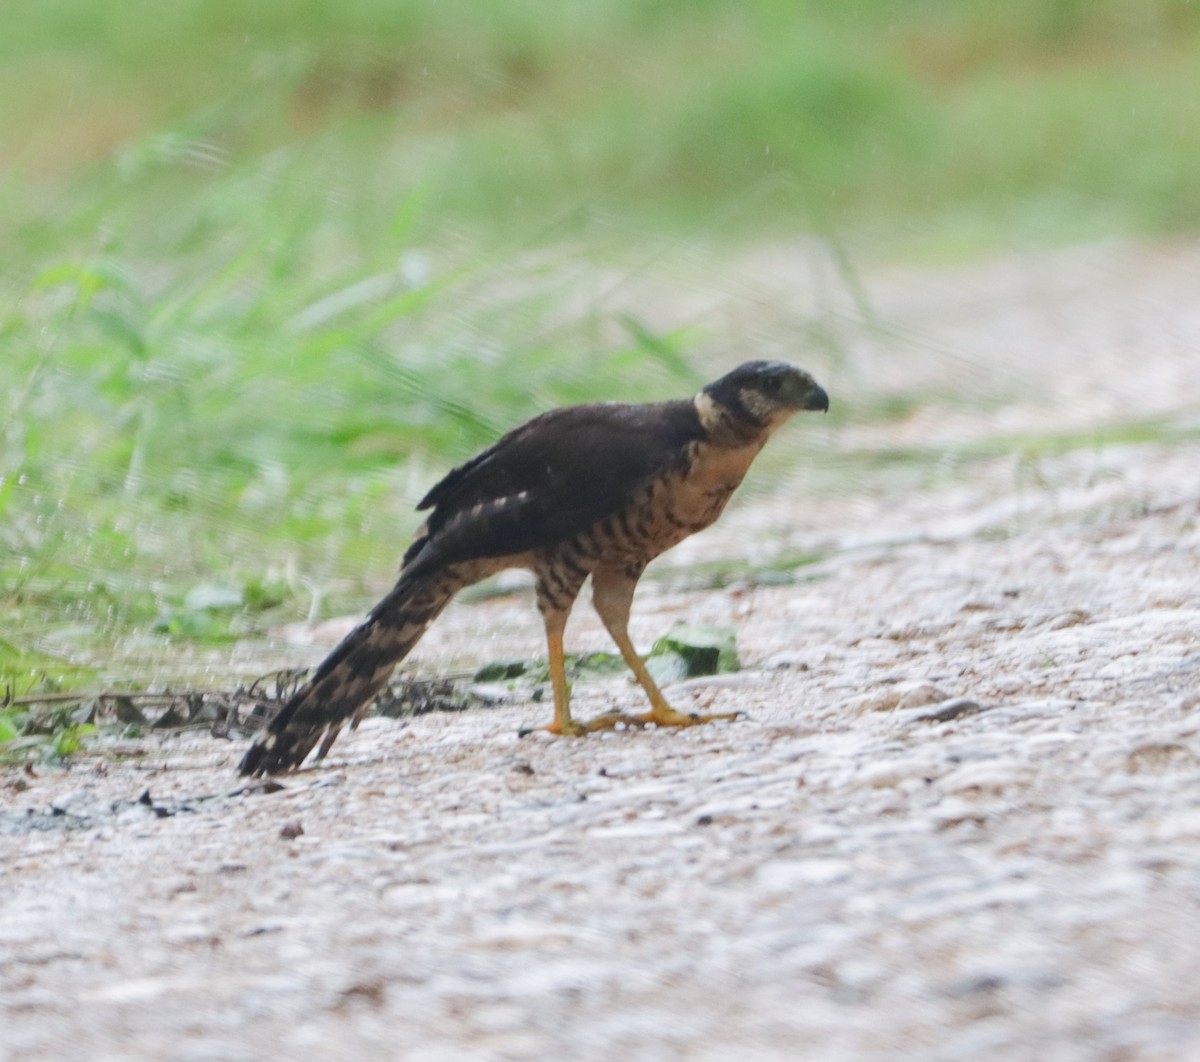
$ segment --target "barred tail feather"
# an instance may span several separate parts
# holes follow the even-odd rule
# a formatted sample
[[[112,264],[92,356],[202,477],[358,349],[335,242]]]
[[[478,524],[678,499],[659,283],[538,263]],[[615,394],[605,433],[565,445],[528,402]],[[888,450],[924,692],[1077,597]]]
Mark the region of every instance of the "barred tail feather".
[[[319,740],[321,744],[316,759],[323,759],[347,720],[356,725],[402,659],[413,649],[426,630],[463,584],[451,568],[432,574],[403,574],[394,588],[372,611],[366,620],[346,637],[321,664],[311,679],[291,697],[270,724],[258,735],[239,765],[239,774],[253,776],[281,773],[299,767]]]

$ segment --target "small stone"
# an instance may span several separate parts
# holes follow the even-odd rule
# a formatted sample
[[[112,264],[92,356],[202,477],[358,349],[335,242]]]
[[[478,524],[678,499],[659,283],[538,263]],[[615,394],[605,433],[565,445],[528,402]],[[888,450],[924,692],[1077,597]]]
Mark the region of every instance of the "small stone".
[[[986,822],[987,814],[979,806],[958,798],[949,798],[941,802],[932,814],[935,826],[939,830],[944,830],[968,822],[979,824]]]
[[[85,789],[77,789],[66,793],[54,799],[51,805],[51,813],[56,816],[66,816],[83,819],[99,817],[111,813],[111,808],[103,805],[102,801],[92,792]]]
[[[1046,623],[1046,630],[1053,631],[1067,628],[1086,623],[1091,618],[1089,613],[1082,609],[1075,609],[1055,616]]]
[[[762,666],[768,670],[794,669],[802,672],[810,670],[809,653],[802,653],[792,650],[785,650],[775,653],[768,657]]]
[[[915,716],[913,721],[927,723],[944,723],[963,717],[980,713],[987,710],[977,702],[967,697],[955,697],[939,703],[932,711],[924,712]]]
[[[892,788],[897,787],[913,779],[924,779],[936,772],[936,766],[933,760],[922,757],[910,757],[898,759],[892,758],[863,766],[854,778],[857,783],[868,788]]]
[[[981,973],[964,978],[946,987],[944,991],[948,995],[954,998],[961,998],[986,993],[992,993],[1005,988],[1008,982],[1006,977],[997,973]]]
[[[1140,773],[1194,767],[1199,759],[1188,746],[1177,742],[1151,742],[1142,745],[1131,751],[1126,758],[1125,769],[1130,773]]]
[[[898,699],[897,692],[893,689],[879,691],[861,696],[848,704],[847,709],[849,713],[856,716],[872,712],[894,710]]]
[[[874,711],[892,711],[898,708],[918,707],[947,699],[948,695],[932,683],[924,680],[902,682],[880,688],[862,696],[848,705],[850,713],[858,715]]]
[[[239,931],[238,936],[244,938],[248,938],[281,932],[285,929],[283,922],[264,922],[251,925]]]
[[[376,1008],[382,1006],[385,1000],[385,984],[376,978],[368,981],[357,982],[344,989],[341,994],[339,1004],[343,1006],[358,1004]]]
[[[285,823],[280,830],[280,837],[287,840],[292,840],[304,834],[304,830],[300,819],[292,819]]]
[[[925,680],[902,684],[898,688],[899,698],[895,706],[902,709],[923,706],[947,700],[947,694],[933,683]]]
[[[219,945],[221,939],[205,924],[193,922],[188,922],[166,927],[163,931],[163,938],[173,944],[202,944],[214,947]]]

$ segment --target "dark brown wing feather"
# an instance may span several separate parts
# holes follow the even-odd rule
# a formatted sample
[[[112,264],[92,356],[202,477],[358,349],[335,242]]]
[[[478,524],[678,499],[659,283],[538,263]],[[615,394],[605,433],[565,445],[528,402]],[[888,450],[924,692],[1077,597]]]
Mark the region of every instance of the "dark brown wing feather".
[[[405,556],[405,564],[442,564],[475,557],[499,556],[547,546],[571,537],[622,508],[647,479],[684,458],[686,443],[703,435],[694,405],[687,400],[660,404],[605,404],[570,407],[546,413],[513,430],[484,452],[455,469],[430,490],[417,508],[432,508],[424,536],[416,541]]]

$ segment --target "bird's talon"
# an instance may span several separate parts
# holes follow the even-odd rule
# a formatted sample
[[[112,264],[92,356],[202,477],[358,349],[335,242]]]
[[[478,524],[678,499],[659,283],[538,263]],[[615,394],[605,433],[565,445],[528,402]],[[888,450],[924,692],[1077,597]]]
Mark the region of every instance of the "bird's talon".
[[[591,732],[608,729],[615,729],[619,726],[636,729],[641,729],[644,724],[640,717],[627,714],[615,709],[604,713],[582,724],[587,732]]]
[[[546,733],[556,736],[578,737],[588,732],[583,725],[573,720],[564,726],[556,722],[540,727],[526,727],[518,730],[518,738],[524,738],[536,733]]]
[[[705,724],[715,721],[735,721],[741,713],[736,712],[711,714],[682,713],[668,707],[654,709],[640,717],[642,722],[647,724],[651,723],[658,727],[688,727]]]
[[[544,727],[524,728],[518,731],[518,737],[522,738],[536,732],[545,732],[556,736],[579,737],[592,733],[608,730],[613,730],[622,725],[628,728],[641,729],[646,723],[642,717],[630,715],[614,710],[585,721],[571,720],[565,725],[555,722]]]

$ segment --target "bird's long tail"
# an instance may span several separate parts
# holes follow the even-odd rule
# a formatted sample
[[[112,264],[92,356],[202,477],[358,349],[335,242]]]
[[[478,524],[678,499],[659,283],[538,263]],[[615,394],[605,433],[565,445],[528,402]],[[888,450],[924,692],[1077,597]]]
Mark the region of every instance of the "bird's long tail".
[[[452,566],[430,574],[402,573],[395,587],[380,601],[362,624],[350,632],[322,663],[311,679],[291,697],[270,724],[258,735],[239,765],[239,774],[252,776],[282,773],[300,765],[319,740],[321,744],[316,759],[324,758],[347,719],[355,726],[402,659],[412,650],[427,628],[466,582]]]

